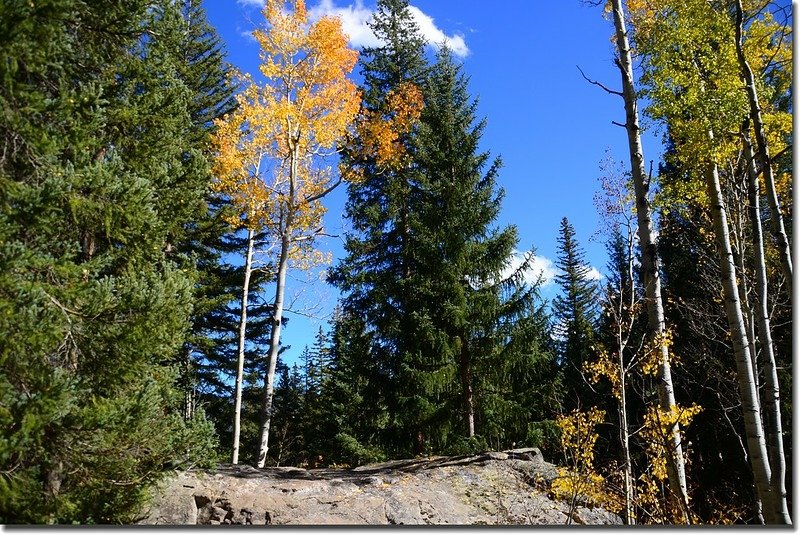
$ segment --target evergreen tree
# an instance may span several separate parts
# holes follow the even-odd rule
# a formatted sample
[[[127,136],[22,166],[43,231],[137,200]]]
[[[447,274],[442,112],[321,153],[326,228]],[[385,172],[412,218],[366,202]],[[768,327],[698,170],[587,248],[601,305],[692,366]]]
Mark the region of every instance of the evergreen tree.
[[[314,338],[314,342],[311,348],[306,347],[301,355],[301,360],[303,363],[303,374],[305,378],[305,389],[309,394],[318,395],[322,385],[327,378],[330,372],[330,343],[328,337],[321,327],[320,327]]]
[[[99,9],[82,2],[62,0],[40,5],[17,3],[5,6],[0,22],[0,54],[9,60],[0,63],[0,101],[5,119],[0,126],[4,149],[0,165],[0,332],[5,333],[0,342],[0,464],[7,468],[0,480],[0,521],[5,523],[48,522],[121,522],[133,516],[148,484],[156,480],[166,465],[188,459],[201,460],[212,444],[210,430],[200,418],[184,423],[175,367],[189,324],[195,279],[193,272],[171,254],[202,202],[202,161],[190,112],[191,90],[181,81],[180,64],[158,38],[171,32],[170,3],[112,2]]]
[[[345,295],[342,304],[345,315],[360,314],[367,318],[365,334],[370,337],[369,352],[357,357],[366,360],[361,369],[374,375],[366,379],[371,385],[375,407],[385,406],[389,417],[382,423],[386,445],[403,454],[423,451],[424,443],[418,413],[415,378],[416,368],[410,361],[419,355],[415,334],[417,328],[410,304],[417,290],[412,279],[411,212],[415,194],[415,171],[410,167],[399,169],[380,169],[374,157],[360,149],[366,140],[355,137],[344,151],[342,157],[344,167],[362,169],[363,180],[348,185],[347,216],[354,227],[345,244],[347,255],[332,271],[330,279]],[[380,0],[370,25],[377,37],[385,44],[381,47],[364,49],[360,61],[363,78],[364,110],[388,117],[393,115],[385,96],[406,82],[421,87],[425,75],[424,42],[408,8],[408,0]],[[399,140],[409,154],[414,146],[409,135]]]
[[[306,462],[307,454],[304,441],[303,430],[303,416],[305,409],[305,391],[303,385],[304,379],[297,364],[290,367],[281,362],[276,363],[278,381],[275,389],[273,422],[274,426],[273,445],[270,449],[270,463],[275,466],[288,465],[298,465]]]
[[[415,318],[427,344],[421,348],[428,361],[420,363],[427,383],[421,391],[438,404],[439,415],[430,422],[429,434],[440,437],[432,446],[439,450],[461,438],[476,439],[477,434],[496,445],[525,441],[529,423],[542,418],[543,399],[532,394],[543,382],[542,372],[552,360],[546,346],[546,321],[538,305],[537,286],[523,283],[523,274],[529,267],[527,261],[508,277],[503,274],[517,244],[516,227],[495,227],[503,194],[496,183],[501,161],[478,149],[485,122],[476,118],[477,102],[468,95],[468,81],[446,47],[439,52],[425,88],[425,103],[416,144],[420,191],[413,235],[415,266]]]
[[[338,265],[331,279],[344,290],[343,311],[334,352],[336,371],[346,366],[358,377],[354,382],[361,404],[370,408],[368,421],[379,426],[377,431],[347,422],[338,436],[355,459],[367,456],[375,444],[393,456],[480,446],[479,434],[496,444],[527,440],[531,417],[544,405],[533,393],[549,358],[543,317],[536,305],[536,288],[521,283],[528,262],[509,277],[502,277],[517,243],[516,228],[494,228],[502,196],[495,183],[500,163],[477,149],[485,123],[476,119],[477,103],[470,98],[465,77],[447,49],[443,49],[421,83],[425,104],[417,129],[404,140],[412,164],[402,169],[377,169],[373,162],[353,159],[345,161],[364,170],[365,180],[349,188],[348,214],[357,232],[347,239],[348,258]],[[372,61],[367,63],[365,78],[386,91],[411,77],[398,77],[396,65],[387,60],[414,49],[394,32],[407,13],[386,11],[397,2],[386,2],[376,18],[375,30],[386,31],[387,48],[372,52]],[[367,107],[374,91],[367,86]]]
[[[182,269],[196,269],[196,277],[190,333],[185,345],[182,362],[181,381],[184,392],[184,415],[190,419],[198,405],[197,393],[204,388],[201,384],[204,374],[198,368],[201,361],[224,347],[230,327],[219,320],[229,302],[237,297],[234,281],[237,277],[237,270],[223,263],[222,256],[233,251],[239,246],[223,216],[228,208],[226,200],[213,193],[209,187],[212,179],[209,164],[210,136],[214,128],[213,121],[234,110],[233,86],[230,81],[231,68],[225,61],[223,44],[208,22],[200,0],[182,0],[174,3],[164,14],[165,21],[169,23],[169,31],[162,34],[158,41],[163,53],[175,58],[178,77],[187,87],[192,95],[187,105],[192,125],[186,136],[191,142],[184,155],[185,160],[195,162],[193,173],[185,179],[195,190],[192,214],[177,231],[179,235],[174,238],[175,246],[170,249],[170,257],[180,264]]]
[[[582,374],[583,363],[591,359],[593,353],[594,325],[596,320],[598,299],[596,285],[589,277],[590,270],[585,260],[585,254],[576,239],[574,229],[565,216],[561,222],[558,258],[556,264],[561,272],[555,277],[563,292],[554,299],[552,307],[555,323],[555,331],[558,341],[560,365],[567,397],[564,404],[567,409],[594,405],[588,399],[589,393]]]
[[[363,317],[339,308],[334,314],[330,338],[330,373],[321,386],[320,402],[321,412],[318,423],[314,427],[319,430],[320,444],[317,456],[322,455],[324,464],[344,464],[352,466],[385,460],[386,456],[381,446],[388,416],[386,405],[382,402],[385,394],[378,388],[382,387],[380,370],[382,363],[369,359],[372,337],[367,331]]]
[[[722,290],[720,270],[716,259],[708,212],[695,204],[674,202],[663,208],[659,218],[660,224],[659,254],[663,260],[665,299],[673,305],[667,309],[669,324],[674,326],[672,352],[682,357],[677,395],[701,405],[703,410],[686,431],[686,439],[694,445],[690,452],[694,459],[692,477],[699,485],[692,495],[699,517],[710,518],[724,504],[725,509],[742,511],[750,508],[756,497],[752,473],[742,442],[744,427],[735,377],[731,375],[730,351],[727,322],[719,300]],[[658,171],[663,190],[685,187],[692,178],[675,161],[674,144],[668,139],[665,163]]]

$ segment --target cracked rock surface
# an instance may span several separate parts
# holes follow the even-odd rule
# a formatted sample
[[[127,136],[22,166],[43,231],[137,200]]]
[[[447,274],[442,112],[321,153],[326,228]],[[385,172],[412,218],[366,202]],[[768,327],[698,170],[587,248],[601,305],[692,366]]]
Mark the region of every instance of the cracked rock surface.
[[[394,524],[417,525],[459,525],[494,524],[517,525],[546,524],[621,524],[619,516],[602,509],[579,506],[572,513],[568,503],[549,499],[547,490],[556,473],[556,467],[544,461],[537,448],[529,448],[461,457],[439,457],[393,461],[348,469],[305,469],[290,467],[259,469],[241,465],[221,465],[215,470],[179,472],[156,488],[151,505],[138,524],[179,525],[216,525],[229,524],[266,525],[379,525]]]

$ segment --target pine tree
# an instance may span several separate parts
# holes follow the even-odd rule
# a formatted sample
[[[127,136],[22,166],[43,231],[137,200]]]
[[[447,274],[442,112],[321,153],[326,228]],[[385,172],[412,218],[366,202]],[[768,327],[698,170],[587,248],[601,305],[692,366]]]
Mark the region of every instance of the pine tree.
[[[320,399],[321,411],[320,420],[316,427],[320,430],[321,445],[318,455],[322,455],[324,464],[344,464],[352,466],[385,460],[386,456],[383,447],[387,440],[386,435],[388,412],[385,404],[381,368],[384,363],[369,359],[372,337],[367,331],[364,321],[360,314],[350,313],[339,307],[334,313],[330,338],[330,375],[322,385]]]
[[[276,366],[278,379],[275,389],[273,424],[274,424],[273,445],[270,449],[271,456],[270,460],[275,466],[288,465],[296,466],[305,463],[308,456],[304,441],[303,426],[305,407],[305,398],[304,379],[299,366],[295,363],[290,367],[280,361]]]
[[[368,421],[380,427],[374,431],[347,423],[340,436],[354,457],[364,456],[371,446],[380,445],[390,456],[478,447],[486,439],[509,444],[527,439],[532,415],[543,405],[533,393],[548,356],[541,312],[536,306],[536,288],[521,283],[527,263],[509,277],[502,276],[517,243],[516,228],[494,228],[502,196],[495,183],[500,161],[477,149],[485,122],[476,119],[477,103],[469,97],[466,79],[446,48],[420,82],[425,104],[417,126],[402,140],[409,164],[386,170],[354,148],[345,163],[359,167],[365,179],[349,188],[348,213],[357,232],[347,239],[348,258],[338,265],[331,279],[344,290],[343,313],[334,352],[336,366],[346,365],[356,376],[354,381],[363,406],[371,407]],[[366,68],[384,67],[385,72],[369,71],[368,78],[388,92],[413,78],[401,78],[385,65],[393,50],[410,50],[399,35],[388,33],[386,50],[374,51]],[[406,13],[379,12],[375,28],[396,30]],[[385,84],[394,75],[395,86]],[[365,95],[374,94],[368,85]]]
[[[0,331],[5,333],[0,344],[0,430],[0,464],[9,469],[0,480],[0,518],[4,523],[89,521],[120,522],[133,515],[148,483],[158,480],[164,467],[189,457],[199,461],[211,445],[207,426],[201,421],[183,422],[174,366],[189,327],[194,279],[169,253],[202,202],[202,179],[196,176],[199,149],[192,139],[193,126],[188,104],[194,95],[180,80],[178,62],[154,36],[169,34],[171,1],[151,5],[130,1],[115,2],[98,9],[81,2],[65,0],[44,5],[22,4],[7,5],[0,23],[3,61],[0,70],[3,116],[0,134],[7,149],[0,163],[0,248]]]
[[[210,136],[214,128],[213,121],[234,109],[233,85],[230,81],[231,68],[225,61],[224,49],[220,39],[208,22],[199,0],[180,0],[164,12],[165,21],[169,23],[168,31],[162,33],[158,41],[163,53],[176,59],[177,75],[193,95],[187,104],[192,126],[187,133],[191,149],[186,151],[185,159],[194,163],[187,181],[193,184],[198,192],[192,215],[177,232],[169,255],[185,269],[197,270],[190,333],[185,345],[181,376],[184,393],[184,416],[190,420],[198,405],[197,393],[201,390],[202,374],[199,368],[201,361],[223,343],[228,327],[219,327],[216,318],[237,294],[230,278],[235,278],[235,270],[222,262],[222,256],[235,250],[235,240],[223,216],[229,205],[208,187],[212,179],[209,166]]]
[[[305,389],[309,394],[318,395],[322,384],[325,382],[330,372],[330,344],[327,336],[321,326],[314,338],[314,342],[310,349],[307,345],[301,355],[301,360],[303,363],[303,374],[305,378]]]
[[[554,318],[556,322],[555,330],[558,340],[560,364],[567,396],[565,406],[569,409],[590,405],[585,399],[588,395],[582,372],[583,363],[591,359],[593,351],[594,327],[597,315],[597,291],[595,283],[589,278],[590,271],[585,259],[585,255],[575,237],[575,230],[566,217],[561,220],[558,258],[556,264],[561,272],[555,277],[563,293],[555,298],[552,305]]]

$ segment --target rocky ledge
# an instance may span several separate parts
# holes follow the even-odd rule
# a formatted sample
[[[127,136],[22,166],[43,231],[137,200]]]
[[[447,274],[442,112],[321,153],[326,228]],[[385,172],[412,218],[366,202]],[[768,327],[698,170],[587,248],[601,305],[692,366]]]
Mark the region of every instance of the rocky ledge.
[[[547,493],[557,472],[555,466],[544,461],[538,448],[527,448],[468,456],[427,458],[393,461],[350,469],[306,469],[291,467],[260,469],[239,465],[221,465],[215,470],[179,472],[162,483],[156,490],[149,508],[143,514],[139,524],[180,525],[246,524],[251,525],[378,525],[394,524],[479,525],[582,524],[586,525],[621,524],[619,516],[602,509],[580,505],[571,509],[570,504],[550,498]]]

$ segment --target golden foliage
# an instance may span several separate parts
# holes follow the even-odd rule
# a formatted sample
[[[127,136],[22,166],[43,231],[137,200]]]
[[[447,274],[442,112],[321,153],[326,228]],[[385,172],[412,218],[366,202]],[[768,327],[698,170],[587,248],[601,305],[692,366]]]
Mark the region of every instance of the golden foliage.
[[[677,425],[682,430],[689,426],[695,416],[702,411],[702,407],[694,404],[688,407],[675,406],[669,411],[654,406],[648,407],[640,435],[645,444],[645,450],[649,463],[648,468],[637,479],[637,500],[639,507],[646,511],[646,522],[652,524],[677,524],[686,522],[677,500],[670,499],[670,492],[668,482],[668,461],[673,454],[668,448],[673,430]],[[684,457],[688,468],[689,462],[688,447],[684,446]],[[692,522],[698,522],[696,516],[692,514]]]
[[[627,0],[628,13],[636,49],[641,56],[643,69],[641,80],[649,102],[647,115],[668,124],[671,137],[675,143],[675,161],[687,174],[689,180],[669,184],[660,195],[659,203],[708,205],[703,176],[712,161],[722,168],[734,167],[741,153],[741,140],[738,133],[750,110],[736,48],[736,24],[726,5],[704,0]],[[764,10],[762,1],[744,0],[743,51],[754,73],[767,137],[772,154],[778,153],[791,143],[791,115],[779,107],[790,91],[792,73],[791,26],[775,21],[769,10]],[[721,180],[728,178],[723,172]]]
[[[612,394],[618,401],[622,401],[621,381],[619,365],[615,355],[609,355],[607,351],[601,348],[597,360],[584,362],[584,372],[588,374],[591,381],[595,384],[599,383],[603,377],[608,380],[612,388]]]
[[[361,156],[374,158],[379,170],[398,170],[407,166],[411,162],[404,141],[404,137],[411,133],[421,114],[424,105],[422,93],[414,83],[406,81],[400,84],[386,94],[386,105],[387,113],[370,110],[362,110],[356,124],[356,134],[361,143]]]
[[[667,480],[667,461],[672,452],[667,451],[666,447],[673,430],[676,425],[683,429],[689,425],[695,416],[701,412],[702,408],[695,403],[688,407],[682,407],[678,405],[673,406],[671,410],[665,410],[658,407],[651,406],[645,415],[643,428],[640,435],[645,440],[647,447],[648,457],[651,461],[651,472],[654,478],[660,481]]]
[[[339,18],[325,17],[310,25],[304,0],[295,0],[290,8],[284,0],[267,0],[263,11],[267,28],[253,32],[261,47],[261,72],[267,80],[262,85],[247,76],[242,77],[243,91],[237,96],[238,107],[233,113],[215,122],[217,131],[213,137],[215,189],[230,198],[239,211],[239,216],[230,222],[235,226],[270,230],[277,239],[290,241],[289,256],[300,268],[326,259],[314,250],[313,238],[321,229],[325,208],[321,200],[338,181],[324,159],[331,155],[357,115],[360,104],[360,94],[353,82],[346,78],[356,64],[358,53],[348,47]]]
[[[620,512],[624,506],[620,497],[607,489],[604,477],[597,472],[594,465],[594,447],[598,437],[595,427],[604,421],[605,411],[595,408],[585,412],[576,410],[568,415],[557,418],[556,422],[561,432],[561,445],[570,468],[559,468],[557,478],[551,483],[551,490],[556,498],[574,503],[578,500],[593,505],[600,505],[614,512]]]

